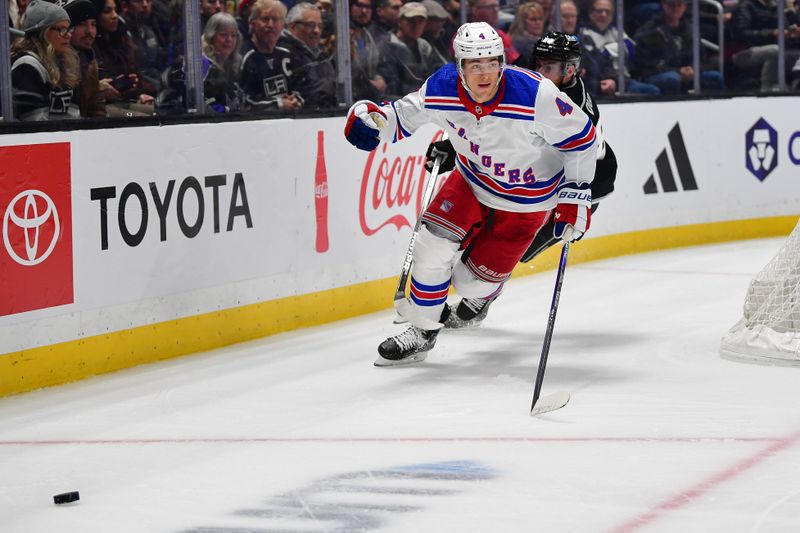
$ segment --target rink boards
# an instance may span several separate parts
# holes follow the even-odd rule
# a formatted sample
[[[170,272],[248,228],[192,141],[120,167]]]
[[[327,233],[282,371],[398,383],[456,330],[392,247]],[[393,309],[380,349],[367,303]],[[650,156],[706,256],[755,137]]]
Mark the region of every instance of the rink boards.
[[[245,340],[388,308],[425,185],[424,154],[429,141],[440,138],[442,130],[429,126],[397,145],[382,144],[371,155],[352,148],[342,136],[343,117],[7,135],[0,138],[0,209],[3,237],[0,249],[0,395],[20,392]],[[800,123],[796,121],[797,96],[662,103],[634,103],[602,106],[606,135],[620,162],[616,191],[602,202],[587,237],[573,247],[572,262],[678,246],[788,234],[800,214]],[[552,250],[516,271],[520,275],[553,267],[558,250]]]

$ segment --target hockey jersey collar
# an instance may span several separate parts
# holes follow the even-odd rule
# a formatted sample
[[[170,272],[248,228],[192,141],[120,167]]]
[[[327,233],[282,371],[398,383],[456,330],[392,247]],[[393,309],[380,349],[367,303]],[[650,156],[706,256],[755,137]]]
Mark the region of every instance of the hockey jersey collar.
[[[457,83],[458,95],[459,99],[466,109],[479,120],[483,117],[492,114],[502,101],[505,90],[505,77],[500,77],[500,82],[497,93],[493,99],[488,102],[479,104],[474,101],[469,95],[461,83]]]

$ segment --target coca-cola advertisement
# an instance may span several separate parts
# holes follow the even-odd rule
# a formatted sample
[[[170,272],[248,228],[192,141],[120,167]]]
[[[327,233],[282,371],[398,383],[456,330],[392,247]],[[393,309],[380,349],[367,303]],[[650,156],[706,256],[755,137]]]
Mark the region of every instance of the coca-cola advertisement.
[[[420,212],[424,188],[428,175],[425,165],[425,153],[413,149],[418,148],[419,144],[399,143],[392,144],[384,142],[371,152],[365,164],[361,182],[359,205],[359,221],[361,230],[365,236],[371,236],[390,225],[398,231],[405,227],[413,227]],[[433,142],[443,139],[443,130],[437,130],[428,142]],[[439,186],[445,182],[441,179]]]

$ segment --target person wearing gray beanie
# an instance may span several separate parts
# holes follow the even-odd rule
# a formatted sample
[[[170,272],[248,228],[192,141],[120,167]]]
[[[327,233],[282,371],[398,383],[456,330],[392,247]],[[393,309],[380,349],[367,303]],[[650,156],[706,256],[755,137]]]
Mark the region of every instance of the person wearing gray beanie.
[[[81,79],[78,55],[70,44],[72,29],[69,15],[62,7],[40,0],[33,0],[26,10],[22,23],[25,38],[17,39],[11,47],[11,65],[12,99],[15,116],[20,120],[53,120],[78,117],[80,113],[73,94]]]
[[[64,20],[69,21],[70,17],[62,7],[44,0],[33,0],[28,6],[22,20],[22,30],[29,35],[37,32],[42,29],[52,27],[57,23]]]

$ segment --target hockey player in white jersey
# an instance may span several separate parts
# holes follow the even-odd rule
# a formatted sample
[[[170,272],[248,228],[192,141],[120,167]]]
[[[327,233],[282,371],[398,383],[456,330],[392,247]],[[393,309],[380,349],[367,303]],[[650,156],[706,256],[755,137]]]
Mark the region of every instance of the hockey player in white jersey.
[[[596,211],[599,201],[613,192],[617,169],[617,159],[610,145],[605,141],[599,109],[580,76],[581,44],[577,37],[560,32],[548,32],[535,44],[530,57],[517,62],[517,66],[522,66],[536,71],[551,81],[581,107],[594,123],[596,131],[597,160],[594,178],[591,183],[592,201],[592,216]],[[446,308],[443,317],[445,328],[459,328],[476,326],[486,318],[490,307],[496,299],[496,294],[493,298],[463,298],[454,309]],[[559,241],[554,235],[552,218],[538,233],[522,257],[520,262],[528,262]],[[455,150],[449,140],[434,142],[428,147],[428,156],[431,160],[437,155],[445,158],[438,171],[447,172],[455,167]],[[432,163],[429,159],[426,164],[430,170]]]
[[[422,214],[423,225],[414,243],[408,316],[404,317],[410,324],[404,332],[389,338],[379,345],[377,367],[423,362],[436,340],[450,284],[464,298],[487,298],[498,291],[539,230],[554,214],[556,237],[570,241],[577,240],[589,229],[591,201],[590,183],[595,171],[596,149],[594,125],[588,116],[550,81],[533,72],[506,65],[501,37],[487,23],[467,23],[460,27],[453,42],[456,64],[445,65],[424,82],[420,90],[381,107],[370,101],[357,101],[348,112],[345,134],[350,143],[366,152],[375,149],[381,141],[399,142],[427,123],[434,123],[446,130],[456,151],[456,168]],[[491,228],[486,225],[489,214],[493,217]]]

